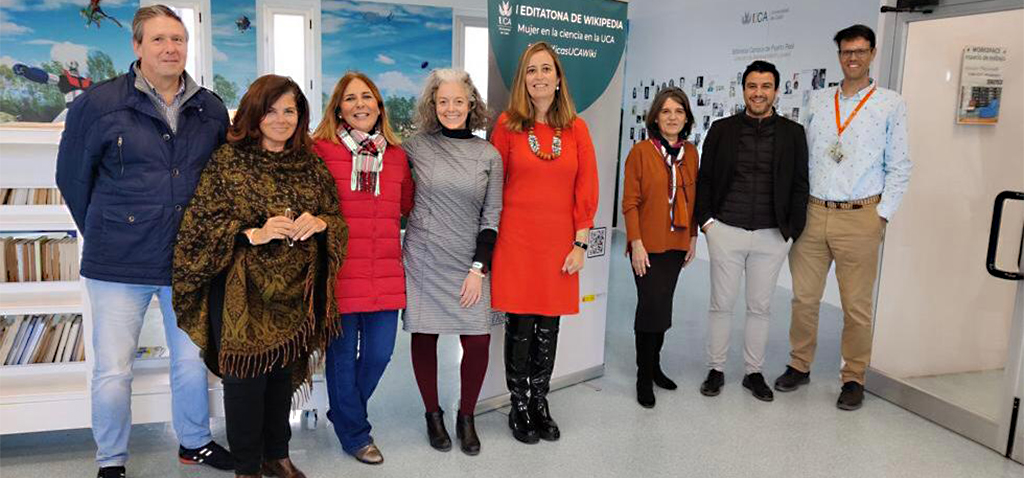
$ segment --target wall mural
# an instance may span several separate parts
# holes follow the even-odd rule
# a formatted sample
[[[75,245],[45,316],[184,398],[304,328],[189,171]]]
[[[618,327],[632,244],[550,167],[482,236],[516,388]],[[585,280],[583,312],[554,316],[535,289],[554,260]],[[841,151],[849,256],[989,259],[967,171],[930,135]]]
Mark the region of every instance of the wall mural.
[[[322,57],[323,105],[327,104],[336,82],[349,70],[358,70],[369,76],[381,90],[387,112],[394,128],[400,135],[405,136],[412,132],[415,103],[422,90],[425,79],[433,68],[450,67],[452,60],[452,9],[342,0],[323,3],[322,11]]]
[[[56,1],[4,0],[0,5],[0,109],[0,123],[24,122],[63,123],[68,103],[93,84],[125,73],[135,58],[131,45],[131,21],[138,4],[138,0],[100,0]]]
[[[228,109],[236,109],[248,86],[257,78],[257,37],[255,0],[216,0],[211,3],[213,21],[212,26],[213,47],[212,51],[214,76],[212,88],[222,99]]]

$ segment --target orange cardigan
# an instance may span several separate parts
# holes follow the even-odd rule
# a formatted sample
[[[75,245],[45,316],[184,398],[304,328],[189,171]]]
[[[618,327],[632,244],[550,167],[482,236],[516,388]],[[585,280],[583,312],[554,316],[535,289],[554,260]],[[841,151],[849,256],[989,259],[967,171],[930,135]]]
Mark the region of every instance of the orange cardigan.
[[[669,171],[660,151],[650,139],[634,145],[626,159],[622,208],[627,230],[627,251],[632,240],[641,239],[648,253],[660,253],[669,250],[688,250],[691,237],[696,236],[698,231],[693,214],[696,192],[696,181],[698,170],[698,155],[696,147],[690,142],[684,142],[684,157],[682,164],[678,166],[676,200],[682,202],[682,209],[688,216],[685,220],[689,227],[670,229],[669,202],[668,190],[670,182]]]

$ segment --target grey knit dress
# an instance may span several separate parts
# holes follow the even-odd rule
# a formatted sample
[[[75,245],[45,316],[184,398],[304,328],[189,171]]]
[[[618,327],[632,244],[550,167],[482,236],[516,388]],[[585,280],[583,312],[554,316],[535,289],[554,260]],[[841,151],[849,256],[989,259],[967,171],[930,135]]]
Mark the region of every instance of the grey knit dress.
[[[408,221],[403,249],[406,282],[407,308],[403,316],[404,330],[411,333],[481,335],[490,333],[491,319],[490,277],[484,277],[481,298],[474,306],[467,308],[460,307],[460,290],[473,261],[478,233],[485,228],[497,230],[502,206],[503,164],[499,153],[489,142],[476,136],[469,138],[449,138],[440,133],[426,134],[420,133],[402,144],[412,165],[416,187],[414,207]]]

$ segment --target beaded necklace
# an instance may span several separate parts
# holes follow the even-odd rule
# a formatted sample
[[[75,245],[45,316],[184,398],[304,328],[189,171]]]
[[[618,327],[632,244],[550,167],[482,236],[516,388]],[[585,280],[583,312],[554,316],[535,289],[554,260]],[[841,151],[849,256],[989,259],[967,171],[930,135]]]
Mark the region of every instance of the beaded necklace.
[[[530,148],[534,155],[543,160],[551,161],[559,157],[562,151],[561,132],[562,132],[561,128],[555,128],[555,132],[552,144],[552,153],[547,153],[540,151],[540,144],[535,134],[533,125],[528,130],[528,140]]]

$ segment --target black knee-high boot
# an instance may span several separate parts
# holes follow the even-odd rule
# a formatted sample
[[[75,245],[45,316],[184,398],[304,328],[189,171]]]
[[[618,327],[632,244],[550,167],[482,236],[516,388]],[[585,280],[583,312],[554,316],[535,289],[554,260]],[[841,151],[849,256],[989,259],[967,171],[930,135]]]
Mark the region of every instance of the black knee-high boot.
[[[665,336],[665,332],[650,334],[654,336],[652,356],[653,358],[653,383],[659,387],[668,390],[673,390],[677,389],[677,384],[665,375],[661,367],[661,351],[663,347]]]
[[[653,408],[655,405],[655,398],[653,390],[654,364],[653,350],[656,343],[653,334],[644,332],[636,331],[635,336],[636,353],[637,375],[636,390],[638,403],[645,408]]]
[[[537,431],[529,413],[529,402],[528,395],[530,387],[530,349],[534,331],[535,317],[515,314],[508,314],[505,330],[505,345],[504,349],[506,382],[510,393],[511,409],[509,415],[509,426],[513,433],[514,438],[524,443],[536,443],[540,440]]]
[[[560,439],[560,431],[557,424],[551,417],[548,401],[546,397],[550,389],[550,381],[552,376],[556,353],[558,338],[560,317],[538,316],[536,320],[534,340],[531,347],[531,363],[532,367],[530,381],[531,398],[530,403],[530,414],[541,439],[553,441]]]

